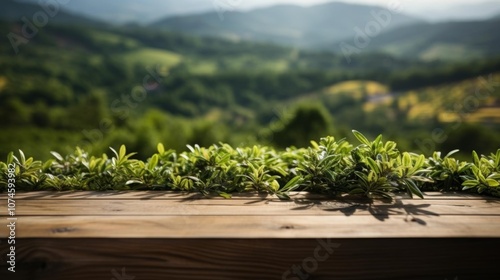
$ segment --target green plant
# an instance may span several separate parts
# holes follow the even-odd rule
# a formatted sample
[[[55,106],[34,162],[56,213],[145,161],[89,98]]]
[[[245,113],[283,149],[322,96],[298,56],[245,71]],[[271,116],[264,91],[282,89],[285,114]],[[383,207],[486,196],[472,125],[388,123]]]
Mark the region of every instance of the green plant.
[[[428,160],[422,155],[399,151],[395,142],[390,141],[384,142],[381,135],[370,141],[358,131],[352,131],[361,144],[354,146],[344,139],[336,140],[332,137],[326,137],[317,142],[312,141],[309,148],[288,148],[282,151],[260,146],[234,148],[227,144],[213,145],[209,147],[189,146],[187,151],[179,153],[174,150],[166,150],[162,144],[158,144],[157,151],[145,161],[134,159],[134,153],[128,153],[124,144],[117,150],[110,148],[111,155],[91,156],[85,151],[79,148],[69,155],[63,156],[56,152],[52,152],[53,159],[43,162],[26,157],[21,150],[17,156],[10,152],[5,163],[0,161],[0,192],[7,189],[8,179],[14,176],[17,191],[53,190],[57,191],[74,190],[167,190],[187,192],[197,192],[207,196],[213,194],[228,198],[234,193],[249,192],[273,194],[282,199],[289,199],[291,191],[306,191],[334,196],[346,194],[363,196],[371,198],[392,198],[395,193],[405,192],[410,196],[423,197],[422,190],[454,190],[473,191],[500,196],[500,149],[494,154],[479,157],[474,151],[472,163],[452,159],[453,151],[443,158],[437,151]]]
[[[416,195],[422,198],[424,197],[419,187],[419,183],[432,181],[423,175],[428,172],[423,168],[425,160],[423,155],[410,154],[406,152],[402,154],[399,151],[395,142],[389,141],[384,143],[380,134],[372,143],[363,135],[357,131],[353,131],[354,135],[362,143],[352,151],[352,156],[355,166],[354,174],[355,178],[351,181],[352,187],[350,194],[363,194],[368,197],[379,196],[390,199],[393,192],[400,190],[406,191],[410,197]]]
[[[472,175],[464,175],[462,178],[464,179],[463,186],[463,190],[473,189],[477,188],[478,192],[481,193],[484,191],[498,188],[500,185],[500,148],[496,154],[492,154],[489,158],[484,156],[480,158],[474,150],[473,155],[474,165],[471,165]]]
[[[43,186],[43,182],[45,178],[45,174],[42,171],[52,164],[52,160],[45,163],[35,160],[31,157],[27,158],[23,152],[24,151],[19,150],[19,156],[15,156],[13,152],[9,153],[7,157],[6,163],[0,162],[1,177],[0,175],[0,190],[3,191],[7,189],[8,181],[9,177],[8,172],[8,167],[15,164],[14,173],[16,184],[22,185],[24,190],[28,191],[35,190]]]
[[[434,152],[432,157],[428,158],[426,164],[429,171],[429,176],[433,181],[432,183],[424,185],[424,189],[438,191],[456,191],[462,189],[463,176],[469,174],[473,164],[455,159],[450,156],[458,152],[458,150],[453,150],[444,157],[441,157],[441,152]]]

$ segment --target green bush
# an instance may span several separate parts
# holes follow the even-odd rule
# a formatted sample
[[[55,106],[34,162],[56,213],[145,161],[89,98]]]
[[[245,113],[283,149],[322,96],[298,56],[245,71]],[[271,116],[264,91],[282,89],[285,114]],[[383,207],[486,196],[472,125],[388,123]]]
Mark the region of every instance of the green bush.
[[[197,145],[188,146],[189,151],[181,153],[171,150],[166,150],[162,144],[158,144],[156,153],[145,161],[133,159],[134,153],[127,153],[126,148],[123,144],[118,151],[111,148],[111,158],[104,154],[100,157],[91,156],[80,148],[66,157],[52,151],[54,159],[44,162],[25,157],[23,152],[9,154],[6,162],[0,162],[0,191],[6,191],[10,183],[15,182],[16,191],[63,190],[166,190],[201,193],[205,195],[214,194],[229,198],[232,193],[253,192],[274,194],[283,199],[288,199],[290,191],[305,191],[336,196],[347,194],[375,198],[392,198],[393,194],[401,191],[423,198],[422,191],[442,191],[451,190],[474,191],[500,196],[500,149],[494,154],[479,157],[474,151],[472,162],[462,162],[451,157],[452,152],[444,157],[437,151],[427,160],[423,155],[399,151],[395,142],[389,141],[384,142],[381,135],[371,142],[358,131],[352,131],[360,143],[356,147],[344,140],[337,141],[332,137],[323,138],[317,143],[312,141],[309,148],[289,148],[282,150],[259,146],[235,148],[227,144],[212,145],[206,149]]]

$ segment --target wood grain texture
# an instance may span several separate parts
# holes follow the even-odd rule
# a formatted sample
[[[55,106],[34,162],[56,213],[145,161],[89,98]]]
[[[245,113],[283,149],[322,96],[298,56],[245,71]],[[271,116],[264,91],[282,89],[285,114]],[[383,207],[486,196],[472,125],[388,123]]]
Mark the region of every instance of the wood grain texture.
[[[291,201],[281,201],[272,196],[250,196],[246,194],[236,195],[236,199],[201,199],[197,196],[168,192],[129,192],[90,193],[75,192],[53,193],[52,192],[16,194],[17,236],[21,238],[288,238],[345,238],[354,237],[373,238],[398,237],[500,237],[500,200],[486,197],[456,194],[428,194],[423,200],[400,197],[391,202],[378,201],[368,202],[363,200],[343,198],[332,200],[321,196],[295,192]],[[5,193],[0,201],[0,209],[6,209],[7,200]],[[0,236],[7,236],[9,228],[0,226]]]
[[[371,203],[365,203],[357,201],[323,201],[307,199],[296,199],[289,201],[259,200],[189,200],[185,201],[171,200],[119,200],[115,199],[103,200],[90,200],[86,199],[68,200],[47,199],[42,202],[38,200],[17,200],[17,216],[55,216],[63,214],[69,216],[103,215],[120,216],[130,215],[134,216],[147,214],[151,216],[158,215],[180,216],[207,215],[228,215],[232,216],[249,215],[262,216],[319,215],[324,216],[345,215],[350,212],[354,215],[372,215],[375,210],[381,214],[400,215],[412,214],[433,216],[444,215],[499,215],[499,208],[492,206],[492,202],[484,200],[434,200],[430,201],[412,200],[397,200],[391,203],[378,201]]]
[[[62,192],[44,191],[36,192],[20,192],[16,193],[16,197],[23,200],[30,199],[40,200],[49,199],[69,200],[74,199],[87,199],[98,200],[102,199],[107,200],[111,199],[130,200],[193,200],[197,199],[204,200],[210,199],[221,200],[226,200],[219,196],[205,196],[195,193],[186,193],[167,191],[107,191],[103,192],[85,191],[66,191]],[[475,200],[496,200],[497,198],[461,192],[449,192],[445,193],[437,192],[427,192],[424,196],[426,200],[439,199],[462,200],[460,199]],[[252,200],[279,200],[276,196],[267,194],[244,193],[233,194],[231,200],[247,199]],[[332,200],[332,198],[322,195],[303,192],[293,192],[289,195],[294,199]],[[405,194],[400,194],[395,196],[396,199],[411,199]],[[5,198],[6,194],[0,194],[0,198]]]
[[[5,257],[9,249],[4,238],[9,234],[7,226],[0,226],[0,279],[54,280],[73,279],[139,280],[144,279],[285,279],[289,280],[310,279],[454,279],[500,279],[498,264],[500,257],[500,199],[460,193],[456,194],[427,193],[424,199],[410,199],[404,196],[397,196],[394,201],[368,201],[346,197],[336,199],[305,193],[294,193],[291,201],[281,201],[274,196],[247,194],[235,195],[233,199],[214,197],[207,199],[199,195],[164,192],[39,192],[16,194],[16,274],[8,273]],[[339,244],[324,260],[318,260],[326,251],[319,244]],[[5,211],[7,204],[7,194],[0,194],[0,210]],[[0,220],[7,222],[6,212],[0,212]]]
[[[462,216],[416,217],[401,216],[391,216],[382,221],[372,216],[60,216],[20,217],[17,222],[17,237],[22,238],[197,238],[346,238],[352,237],[367,238],[402,237],[500,237],[500,216]],[[1,227],[0,236],[7,236],[8,227]]]
[[[159,279],[211,279],[215,280],[250,279],[282,279],[295,280],[301,278],[293,272],[293,267],[300,267],[303,279],[325,280],[338,279],[426,279],[433,280],[456,279],[499,279],[500,273],[498,267],[500,239],[335,239],[329,240],[299,239],[166,239],[24,239],[18,244],[18,256],[19,260],[16,274],[7,273],[5,263],[0,264],[0,279],[60,280]],[[329,253],[321,243],[335,245]]]

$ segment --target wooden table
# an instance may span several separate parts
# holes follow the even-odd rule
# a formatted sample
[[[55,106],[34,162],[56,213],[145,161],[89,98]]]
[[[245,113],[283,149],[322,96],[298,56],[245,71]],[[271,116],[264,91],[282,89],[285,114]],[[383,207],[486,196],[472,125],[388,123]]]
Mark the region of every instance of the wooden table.
[[[293,194],[291,201],[281,201],[273,196],[248,194],[236,195],[231,199],[215,198],[207,199],[197,195],[166,192],[35,192],[16,194],[16,273],[9,272],[6,259],[10,249],[6,241],[10,233],[7,218],[7,194],[0,194],[0,213],[3,224],[0,228],[0,279],[101,279],[130,280],[153,279],[443,279],[500,279],[500,199],[464,194],[427,193],[424,200],[399,196],[392,202],[340,199],[332,200],[322,196],[299,193]]]

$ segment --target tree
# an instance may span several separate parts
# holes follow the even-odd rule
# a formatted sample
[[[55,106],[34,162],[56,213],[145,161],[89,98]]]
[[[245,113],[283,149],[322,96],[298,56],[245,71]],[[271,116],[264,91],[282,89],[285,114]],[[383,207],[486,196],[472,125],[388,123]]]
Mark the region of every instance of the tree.
[[[331,129],[331,117],[323,105],[308,104],[304,105],[301,105],[294,110],[294,112],[289,119],[281,120],[282,124],[273,133],[272,143],[280,147],[296,146],[299,147],[308,146],[311,140],[317,140],[322,137],[329,134]]]

